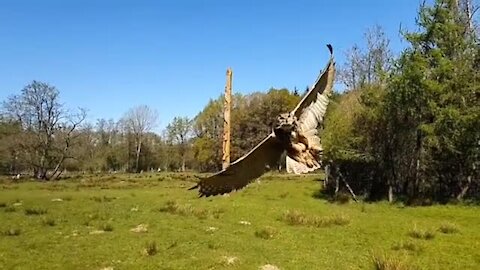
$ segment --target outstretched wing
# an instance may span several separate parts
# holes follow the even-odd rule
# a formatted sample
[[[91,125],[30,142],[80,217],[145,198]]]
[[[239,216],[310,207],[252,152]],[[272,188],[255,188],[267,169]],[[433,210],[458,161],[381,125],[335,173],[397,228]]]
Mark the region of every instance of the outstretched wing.
[[[321,121],[326,110],[326,106],[328,103],[328,97],[331,93],[334,80],[335,68],[335,63],[333,57],[333,48],[329,43],[327,46],[330,52],[330,58],[326,67],[320,75],[312,88],[302,99],[293,111],[292,113],[301,121],[303,120],[304,124],[312,127],[317,126],[319,121]]]
[[[250,152],[238,159],[227,168],[207,178],[202,179],[197,185],[190,189],[199,188],[200,196],[208,196],[228,193],[235,190],[243,188],[255,179],[259,177],[266,171],[267,167],[273,168],[277,164],[284,149],[272,133],[254,148]]]
[[[322,152],[322,148],[319,136],[318,135],[318,126],[322,123],[333,87],[335,71],[335,63],[333,57],[333,48],[329,43],[327,46],[330,52],[330,60],[312,88],[303,98],[292,113],[297,117],[298,121],[297,123],[299,134],[303,135],[308,140],[308,149],[314,154],[318,154]],[[293,158],[289,160],[287,159],[289,165],[295,173],[304,173],[312,170],[312,167],[306,166],[300,162],[298,162],[299,158]],[[319,168],[316,165],[314,169]]]

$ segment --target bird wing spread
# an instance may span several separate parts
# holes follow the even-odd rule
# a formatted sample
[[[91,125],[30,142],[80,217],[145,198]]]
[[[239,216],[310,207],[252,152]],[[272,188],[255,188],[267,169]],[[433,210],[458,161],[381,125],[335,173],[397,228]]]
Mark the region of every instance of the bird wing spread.
[[[235,190],[243,188],[255,179],[261,176],[266,170],[267,166],[273,168],[277,164],[284,149],[272,133],[267,137],[247,154],[238,159],[227,168],[207,178],[203,178],[194,188],[199,188],[200,196],[208,196],[228,193]]]
[[[329,101],[329,97],[332,91],[334,81],[335,69],[335,63],[333,57],[333,50],[331,45],[327,45],[330,51],[330,60],[312,88],[303,98],[294,110],[293,112],[298,119],[298,132],[308,140],[308,148],[315,154],[320,153],[322,150],[320,139],[318,135],[318,127],[323,120]],[[297,171],[307,172],[308,170],[298,162],[299,158],[292,157],[294,158],[290,162],[290,166],[297,168]]]

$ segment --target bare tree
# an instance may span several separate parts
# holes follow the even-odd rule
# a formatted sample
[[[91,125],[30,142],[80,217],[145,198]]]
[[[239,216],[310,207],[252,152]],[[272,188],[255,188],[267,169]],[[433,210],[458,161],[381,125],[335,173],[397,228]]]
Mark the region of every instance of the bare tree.
[[[72,157],[69,150],[77,135],[75,131],[84,120],[86,116],[86,111],[82,109],[75,113],[68,112],[59,101],[59,92],[55,87],[43,82],[34,81],[22,90],[20,95],[16,95],[9,98],[3,103],[4,115],[11,120],[18,121],[22,126],[22,138],[19,142],[18,148],[25,153],[27,161],[33,169],[35,178],[45,180],[58,178],[63,171],[62,166],[65,160]]]
[[[458,9],[463,15],[463,17],[462,15],[464,21],[462,22],[465,26],[465,34],[470,35],[474,38],[478,38],[479,32],[478,20],[477,22],[475,18],[479,19],[476,17],[477,13],[480,9],[480,5],[478,1],[470,0],[455,0],[455,3]]]
[[[95,128],[100,138],[100,143],[105,146],[106,145],[110,145],[114,143],[114,139],[117,134],[118,134],[119,130],[118,131],[119,127],[120,124],[116,122],[112,119],[107,120],[102,118],[103,119],[97,119],[96,127]]]
[[[362,62],[363,60],[363,53],[356,43],[355,45],[346,52],[346,61],[344,65],[340,69],[338,73],[338,80],[344,84],[349,89],[355,89],[365,82],[363,64]]]
[[[365,37],[367,48],[367,50],[364,56],[364,63],[366,74],[366,81],[368,84],[382,82],[384,79],[384,74],[388,72],[391,68],[392,62],[392,54],[389,48],[390,42],[381,26],[376,25],[371,28],[365,33]]]
[[[133,108],[128,111],[123,118],[123,122],[127,132],[133,136],[135,144],[135,172],[140,172],[139,161],[146,132],[147,133],[153,129],[156,126],[158,118],[158,113],[145,105],[141,105]]]
[[[349,89],[354,89],[361,87],[365,84],[380,83],[384,80],[385,75],[391,68],[391,64],[392,54],[389,48],[389,40],[380,26],[376,25],[366,31],[365,35],[366,47],[364,51],[356,44],[346,52],[346,61],[343,66],[339,69],[339,73],[338,80],[344,84]]]

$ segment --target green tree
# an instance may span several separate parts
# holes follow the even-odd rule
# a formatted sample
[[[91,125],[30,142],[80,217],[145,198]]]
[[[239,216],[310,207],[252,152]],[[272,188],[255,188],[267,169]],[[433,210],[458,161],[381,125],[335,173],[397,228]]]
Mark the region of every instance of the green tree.
[[[387,97],[387,110],[390,123],[397,133],[395,140],[397,147],[395,153],[397,179],[403,179],[407,194],[413,199],[433,198],[444,200],[454,197],[461,199],[472,184],[473,179],[478,179],[478,165],[480,132],[478,128],[480,124],[479,90],[480,84],[477,62],[479,49],[476,38],[464,30],[468,22],[463,12],[458,7],[458,2],[453,0],[443,1],[437,0],[433,6],[423,6],[420,11],[418,22],[421,30],[417,32],[406,32],[405,37],[412,47],[405,50],[398,61],[397,68],[389,86]]]
[[[233,96],[232,109],[232,135],[231,157],[233,161],[245,154],[263,139],[272,131],[272,123],[278,114],[291,111],[300,100],[299,96],[286,89],[271,89],[266,93],[256,92],[248,95],[236,94]],[[193,139],[193,153],[197,164],[197,168],[203,171],[211,171],[221,169],[222,147],[223,115],[223,95],[217,99],[210,101],[203,111],[198,114],[194,119],[193,128],[195,136]]]
[[[17,147],[22,132],[21,128],[21,124],[18,122],[7,121],[0,118],[0,174],[17,174],[22,172],[27,167],[24,160],[24,156],[22,156],[22,152]]]
[[[172,146],[175,145],[181,158],[181,171],[185,171],[186,169],[187,154],[190,149],[190,141],[191,135],[192,121],[187,117],[174,117],[171,123],[166,127],[167,135],[167,139]]]
[[[324,134],[326,156],[338,164],[343,174],[349,176],[357,189],[373,199],[383,198],[388,195],[390,201],[395,193],[413,203],[423,203],[431,201],[447,201],[451,199],[461,199],[467,196],[478,196],[479,186],[479,150],[480,132],[479,71],[479,50],[478,40],[471,31],[465,31],[469,22],[467,14],[458,7],[458,1],[451,1],[436,1],[433,6],[421,6],[418,19],[419,32],[405,32],[404,36],[410,46],[403,51],[389,75],[389,79],[363,83],[360,87],[342,96],[337,106],[331,106],[327,120],[327,129]]]
[[[195,165],[198,170],[203,171],[215,171],[220,169],[222,154],[222,139],[221,139],[223,127],[223,96],[215,100],[210,100],[206,107],[194,118],[192,127],[194,135],[193,142],[193,153],[196,163]],[[238,99],[238,95],[236,95],[233,100],[234,107]]]

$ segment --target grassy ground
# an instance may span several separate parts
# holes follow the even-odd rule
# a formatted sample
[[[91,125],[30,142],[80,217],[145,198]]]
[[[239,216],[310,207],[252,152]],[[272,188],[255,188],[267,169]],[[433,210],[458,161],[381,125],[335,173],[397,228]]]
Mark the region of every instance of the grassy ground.
[[[84,177],[51,183],[30,182],[15,184],[5,181],[0,184],[0,269],[258,269],[263,266],[267,269],[329,269],[480,269],[480,206],[436,206],[412,208],[382,203],[348,203],[344,204],[330,203],[316,196],[321,185],[314,176],[295,178],[280,176],[267,176],[243,190],[228,196],[198,199],[195,192],[185,190],[192,185],[193,178],[189,175],[160,175]]]

